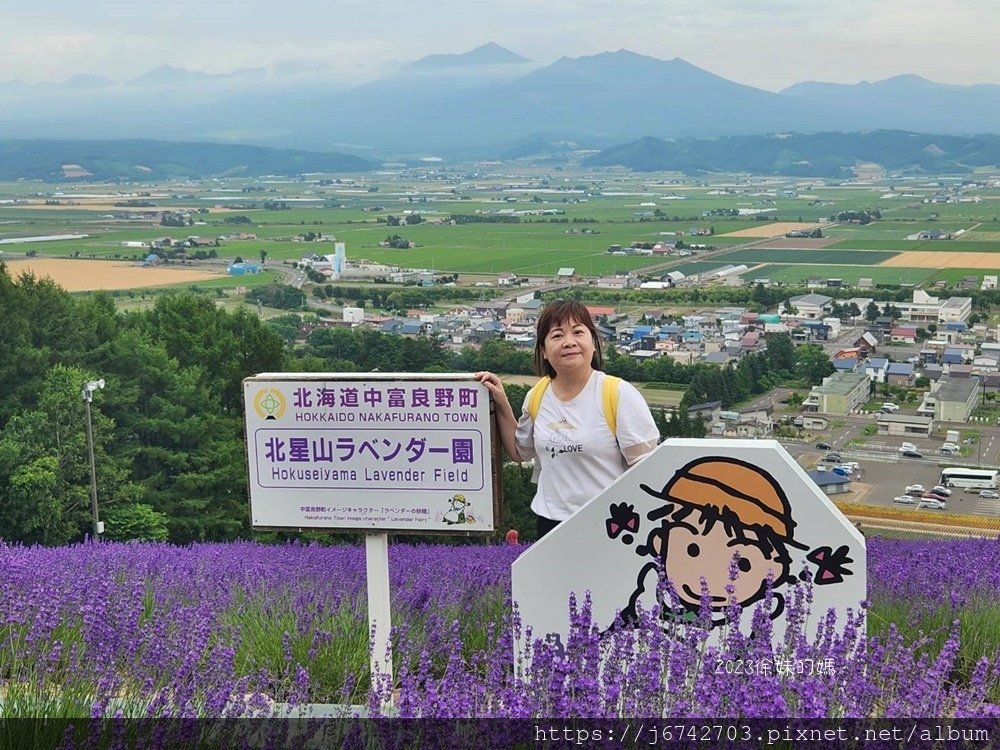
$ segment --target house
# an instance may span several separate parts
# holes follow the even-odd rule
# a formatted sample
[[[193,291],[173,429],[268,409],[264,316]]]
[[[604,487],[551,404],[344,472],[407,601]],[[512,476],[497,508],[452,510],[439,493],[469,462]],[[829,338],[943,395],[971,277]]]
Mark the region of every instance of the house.
[[[898,413],[881,415],[877,423],[877,434],[881,436],[906,437],[929,437],[933,427],[933,417],[924,414],[912,415],[903,415]]]
[[[709,423],[718,421],[721,410],[722,401],[714,401],[693,405],[688,407],[687,411],[689,418],[697,418]]]
[[[890,332],[890,339],[892,343],[899,343],[916,344],[916,327],[893,327]]]
[[[926,415],[933,414],[933,418],[938,421],[966,423],[978,401],[980,383],[978,378],[957,378],[945,376],[932,385],[931,391],[925,394],[924,400],[918,409],[918,413]]]
[[[811,470],[806,473],[812,481],[827,495],[834,495],[846,493],[850,491],[851,478],[847,476],[843,476],[832,471],[818,470]]]
[[[842,372],[838,371],[824,379],[821,385],[815,386],[812,390],[809,397],[802,405],[810,410],[821,413],[845,415],[857,409],[868,400],[870,391],[870,380],[866,374],[858,372]]]
[[[880,383],[885,382],[886,377],[886,373],[889,363],[887,358],[879,357],[875,358],[871,358],[867,363],[864,369],[865,374],[873,381]]]
[[[853,344],[854,347],[864,352],[864,356],[869,356],[876,351],[876,348],[879,342],[877,337],[872,333],[866,330]]]
[[[813,293],[790,298],[788,301],[790,305],[798,311],[796,317],[803,319],[820,319],[829,315],[832,308],[833,297]]]
[[[842,372],[854,372],[857,368],[858,359],[854,358],[840,358],[832,360],[835,371]]]
[[[891,363],[887,365],[886,374],[886,381],[891,384],[903,386],[909,386],[913,384],[914,378],[914,368],[913,364],[907,363]]]

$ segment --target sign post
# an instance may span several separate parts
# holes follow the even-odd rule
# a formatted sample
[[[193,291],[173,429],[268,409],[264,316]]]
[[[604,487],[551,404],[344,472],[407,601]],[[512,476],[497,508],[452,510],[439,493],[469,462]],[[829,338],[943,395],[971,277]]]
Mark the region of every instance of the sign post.
[[[469,374],[311,373],[272,373],[244,379],[250,513],[253,529],[365,533],[372,682],[393,678],[390,639],[391,608],[388,563],[388,534],[491,535],[501,517],[501,458],[489,391]]]
[[[380,676],[392,684],[394,676],[392,661],[392,654],[388,628],[378,626],[382,623],[391,622],[391,604],[389,582],[388,551],[388,535],[384,533],[367,533],[366,538],[366,561],[369,637],[371,641],[370,670],[373,686],[378,685],[376,681]]]

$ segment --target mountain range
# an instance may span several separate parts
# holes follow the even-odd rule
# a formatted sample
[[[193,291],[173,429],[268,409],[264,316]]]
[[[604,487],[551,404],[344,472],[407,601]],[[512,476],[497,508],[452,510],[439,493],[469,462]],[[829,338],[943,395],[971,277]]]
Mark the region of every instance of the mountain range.
[[[806,134],[894,130],[966,137],[1000,131],[1000,85],[945,85],[911,75],[853,85],[803,82],[776,93],[730,81],[679,59],[663,60],[622,50],[539,65],[493,43],[460,55],[432,55],[397,68],[387,75],[359,86],[345,86],[321,64],[293,64],[214,75],[164,66],[121,83],[97,76],[78,75],[60,84],[0,83],[0,138],[138,138],[251,144],[289,149],[354,153],[375,160],[432,154],[448,159],[525,157],[618,146],[649,137],[661,139],[709,138],[790,133]]]

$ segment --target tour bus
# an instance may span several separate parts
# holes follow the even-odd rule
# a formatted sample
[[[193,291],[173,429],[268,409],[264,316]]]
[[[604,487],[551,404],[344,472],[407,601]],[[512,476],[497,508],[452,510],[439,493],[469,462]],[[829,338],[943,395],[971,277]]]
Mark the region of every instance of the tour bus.
[[[940,484],[946,487],[959,487],[969,489],[998,489],[998,469],[979,469],[960,467],[942,469]]]

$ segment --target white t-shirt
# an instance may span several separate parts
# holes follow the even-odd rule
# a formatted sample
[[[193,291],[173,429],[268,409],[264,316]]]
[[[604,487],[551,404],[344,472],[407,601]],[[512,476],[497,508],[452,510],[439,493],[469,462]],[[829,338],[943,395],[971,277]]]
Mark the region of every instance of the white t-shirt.
[[[596,370],[581,392],[569,401],[563,402],[555,394],[551,385],[545,390],[535,420],[529,415],[525,399],[515,437],[519,453],[525,459],[534,457],[539,468],[537,490],[530,508],[535,514],[556,521],[563,521],[616,480],[630,464],[657,446],[659,433],[645,400],[633,386],[624,381],[619,383],[616,419],[617,439],[608,426],[603,407],[603,384],[606,374]]]

